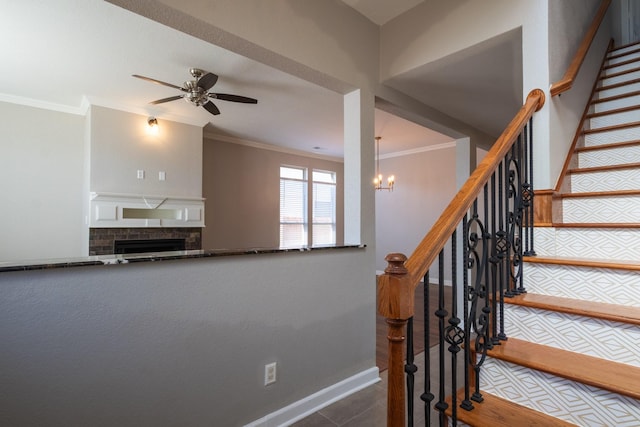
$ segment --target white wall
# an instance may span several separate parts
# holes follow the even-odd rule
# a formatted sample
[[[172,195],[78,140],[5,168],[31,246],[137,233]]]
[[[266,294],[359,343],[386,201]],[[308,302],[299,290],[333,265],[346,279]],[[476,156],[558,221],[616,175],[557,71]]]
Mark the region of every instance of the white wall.
[[[202,197],[202,131],[200,127],[161,120],[159,135],[150,135],[147,131],[147,117],[93,105],[86,116],[72,114],[8,103],[0,103],[2,130],[2,155],[0,159],[0,180],[3,184],[0,188],[4,209],[0,210],[0,224],[3,238],[0,247],[0,262],[38,259],[88,256],[88,231],[85,220],[89,191],[194,197]],[[139,168],[146,171],[145,179],[138,180],[135,173]],[[166,181],[158,181],[158,171],[166,171]]]
[[[202,153],[203,135],[201,127],[159,119],[158,134],[150,134],[147,121],[149,117],[98,106],[91,106],[91,140],[90,191],[148,195],[195,197],[202,197]],[[137,170],[142,170],[146,173],[144,179],[137,179]],[[166,173],[166,181],[160,181],[158,174],[161,170]]]
[[[254,255],[36,271],[1,273],[2,291],[0,302],[0,376],[1,426],[134,426],[241,426],[337,382],[371,368],[375,362],[375,291],[375,278],[372,273],[365,281],[357,265],[368,258],[365,248],[267,255]],[[277,383],[264,387],[264,364],[277,362]]]
[[[415,8],[384,25],[381,32],[380,77],[384,80],[416,68],[517,28],[522,28],[523,76],[523,100],[534,87],[547,91],[550,85],[548,62],[539,58],[548,58],[548,1],[514,0],[453,0],[445,2],[424,2]],[[547,160],[550,151],[549,130],[549,114],[548,105],[536,115],[534,127],[537,140],[536,152],[539,164],[535,166],[541,171],[536,176],[543,187],[548,184],[550,174]],[[475,143],[483,143],[473,137]]]
[[[30,259],[73,257],[86,254],[88,239],[84,239],[83,195],[84,117],[77,115],[0,102],[1,153],[0,158],[0,206],[0,262]]]
[[[383,271],[387,264],[384,258],[388,253],[397,252],[410,256],[418,244],[426,234],[456,193],[456,146],[451,147],[410,155],[380,159],[380,170],[386,174],[395,174],[397,182],[393,192],[376,191],[376,270]],[[435,269],[432,274],[438,273]]]

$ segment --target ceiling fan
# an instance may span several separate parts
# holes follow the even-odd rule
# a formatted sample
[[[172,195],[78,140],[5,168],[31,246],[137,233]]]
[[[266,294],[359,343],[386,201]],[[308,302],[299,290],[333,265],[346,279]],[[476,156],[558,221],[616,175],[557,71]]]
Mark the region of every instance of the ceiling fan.
[[[196,106],[201,106],[209,112],[214,115],[220,114],[220,109],[209,99],[217,99],[227,101],[243,103],[257,104],[257,100],[253,98],[230,94],[208,92],[217,82],[218,76],[212,73],[196,68],[191,68],[189,73],[193,76],[194,80],[185,81],[182,87],[155,79],[135,74],[131,76],[158,84],[174,88],[184,92],[183,94],[169,97],[150,102],[150,104],[159,104],[176,100],[182,98]]]

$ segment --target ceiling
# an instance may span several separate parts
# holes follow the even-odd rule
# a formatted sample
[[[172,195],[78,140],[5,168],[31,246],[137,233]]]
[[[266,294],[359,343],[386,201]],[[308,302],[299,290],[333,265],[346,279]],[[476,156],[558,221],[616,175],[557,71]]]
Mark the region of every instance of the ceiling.
[[[3,0],[0,18],[0,48],[3,58],[0,64],[0,101],[16,102],[73,112],[81,112],[86,102],[136,113],[205,126],[205,133],[218,135],[229,140],[245,140],[334,157],[343,157],[343,116],[342,95],[223,49],[100,0],[13,1]],[[513,81],[518,72],[497,72],[502,61],[513,61],[518,55],[512,52],[517,43],[514,35],[452,58],[413,70],[385,84],[412,95],[430,93],[438,96],[416,97],[424,103],[471,124],[478,123],[493,131],[486,118],[477,117],[460,107],[460,98],[468,95],[469,87],[451,91],[450,75],[464,79],[472,86],[478,78],[492,82],[507,82],[507,96],[511,99],[518,86]],[[259,100],[257,105],[215,101],[222,114],[213,116],[203,109],[180,100],[158,105],[149,105],[150,101],[178,94],[178,90],[130,77],[139,74],[180,86],[191,78],[188,71],[192,66],[216,73],[220,78],[211,91],[254,97]],[[376,110],[376,134],[382,134],[381,154],[411,150],[452,140],[450,138],[380,110]],[[375,22],[383,23],[425,0],[342,0]],[[475,62],[482,62],[482,73],[474,76]],[[441,93],[455,93],[455,97],[440,96]],[[505,46],[512,54],[504,54]]]
[[[426,0],[341,0],[345,3],[358,11],[363,15],[373,22],[379,25],[383,25],[390,20],[425,1]]]

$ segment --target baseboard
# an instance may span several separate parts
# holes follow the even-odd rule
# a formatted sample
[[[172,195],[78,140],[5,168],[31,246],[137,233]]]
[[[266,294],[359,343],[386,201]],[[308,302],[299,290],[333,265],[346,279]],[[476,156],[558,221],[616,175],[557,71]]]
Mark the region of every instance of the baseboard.
[[[274,427],[287,426],[331,404],[367,387],[380,381],[379,370],[377,367],[373,367],[341,381],[289,405],[262,418],[245,425],[245,427]]]

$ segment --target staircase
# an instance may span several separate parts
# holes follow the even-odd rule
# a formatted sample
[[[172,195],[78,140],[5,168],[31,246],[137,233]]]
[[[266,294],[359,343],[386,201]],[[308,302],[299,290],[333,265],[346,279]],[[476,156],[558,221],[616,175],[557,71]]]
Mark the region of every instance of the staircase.
[[[524,282],[527,293],[505,300],[504,323],[508,339],[489,351],[480,376],[484,402],[476,403],[473,411],[457,411],[460,424],[487,426],[566,425],[593,426],[640,426],[640,43],[612,50],[608,53],[583,126],[583,130],[561,188],[562,221],[550,227],[537,227],[535,231],[535,257],[525,257]]]

